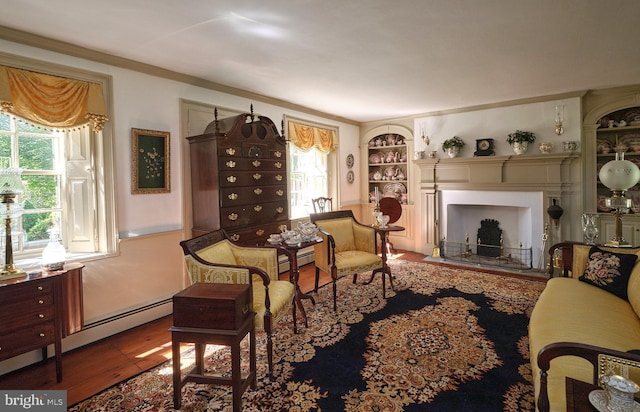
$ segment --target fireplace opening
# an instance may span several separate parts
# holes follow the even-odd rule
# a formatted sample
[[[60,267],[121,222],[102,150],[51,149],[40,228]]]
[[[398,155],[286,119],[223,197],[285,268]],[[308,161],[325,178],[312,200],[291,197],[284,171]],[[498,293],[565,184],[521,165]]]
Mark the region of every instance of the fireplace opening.
[[[496,257],[500,256],[500,249],[496,248],[496,246],[501,246],[502,242],[502,231],[500,228],[500,223],[494,219],[483,219],[480,223],[480,227],[477,232],[478,245],[477,248],[477,254],[483,256]]]

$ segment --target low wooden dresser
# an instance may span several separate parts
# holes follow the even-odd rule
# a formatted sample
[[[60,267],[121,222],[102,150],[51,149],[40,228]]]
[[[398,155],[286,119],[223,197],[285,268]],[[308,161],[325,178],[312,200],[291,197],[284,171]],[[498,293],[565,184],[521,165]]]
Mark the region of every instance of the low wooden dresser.
[[[233,410],[239,412],[241,408],[241,395],[248,386],[256,388],[256,357],[254,320],[255,314],[252,310],[252,293],[249,285],[238,284],[196,283],[173,296],[173,325],[170,329],[172,335],[174,409],[181,409],[181,389],[186,382],[231,385],[233,394]],[[213,344],[231,346],[231,378],[204,374],[204,353],[206,344]],[[182,378],[180,352],[180,343],[195,343],[195,367]],[[249,371],[243,375],[241,368],[241,359],[240,344],[249,333]]]
[[[34,350],[42,349],[43,362],[47,362],[48,356],[47,349],[48,345],[54,344],[56,367],[56,382],[62,381],[62,339],[67,336],[81,329],[83,324],[82,272],[83,264],[66,264],[63,270],[45,273],[34,278],[24,277],[0,281],[0,361]]]

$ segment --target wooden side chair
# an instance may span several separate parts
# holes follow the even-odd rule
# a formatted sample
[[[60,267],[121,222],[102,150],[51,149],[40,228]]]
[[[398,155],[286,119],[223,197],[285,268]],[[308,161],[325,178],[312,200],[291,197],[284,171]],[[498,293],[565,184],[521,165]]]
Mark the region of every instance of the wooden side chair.
[[[313,209],[314,207],[314,213],[321,213],[328,212],[332,211],[332,198],[330,197],[320,197],[312,199]]]
[[[332,278],[333,291],[334,311],[337,311],[337,287],[336,282],[338,278],[347,275],[353,275],[353,283],[357,283],[357,273],[372,271],[374,275],[378,272],[384,272],[382,259],[377,253],[377,245],[376,232],[372,227],[360,224],[355,218],[350,210],[310,214],[310,220],[318,226],[318,234],[324,241],[314,246],[315,258],[315,289],[317,293],[320,271],[330,274]]]
[[[226,283],[247,284],[251,285],[253,301],[253,312],[255,312],[255,329],[263,329],[266,333],[269,374],[273,374],[273,357],[272,328],[288,311],[294,301],[295,289],[291,282],[279,280],[278,271],[277,249],[273,248],[245,247],[237,245],[228,239],[224,230],[218,230],[181,242],[191,283],[203,282],[210,283]]]

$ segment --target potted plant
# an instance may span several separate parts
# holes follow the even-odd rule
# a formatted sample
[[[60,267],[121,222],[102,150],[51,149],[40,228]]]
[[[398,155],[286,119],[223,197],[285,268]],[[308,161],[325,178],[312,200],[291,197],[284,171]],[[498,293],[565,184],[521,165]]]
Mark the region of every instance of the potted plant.
[[[442,147],[443,151],[447,153],[451,158],[455,157],[459,154],[460,150],[466,143],[458,136],[454,136],[454,137],[446,140],[442,143]]]
[[[536,138],[535,133],[526,131],[516,130],[515,132],[508,135],[507,142],[511,145],[513,149],[516,154],[523,154],[527,151],[529,143],[533,143]]]

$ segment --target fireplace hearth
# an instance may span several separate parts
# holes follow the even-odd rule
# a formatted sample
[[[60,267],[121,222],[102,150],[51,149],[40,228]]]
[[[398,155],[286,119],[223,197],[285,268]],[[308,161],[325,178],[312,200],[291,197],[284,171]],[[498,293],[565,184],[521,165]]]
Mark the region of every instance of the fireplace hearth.
[[[532,269],[532,249],[519,247],[518,248],[510,247],[478,244],[473,246],[467,242],[455,242],[443,240],[440,243],[440,257],[444,260],[450,260],[470,264],[485,266],[493,266],[497,267],[521,270],[528,270]],[[479,248],[484,251],[482,255],[477,252]]]

